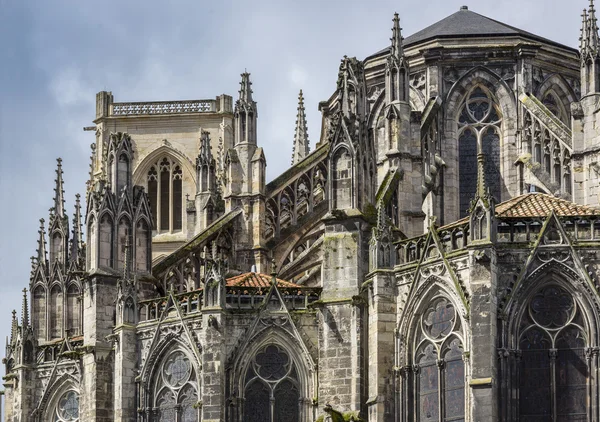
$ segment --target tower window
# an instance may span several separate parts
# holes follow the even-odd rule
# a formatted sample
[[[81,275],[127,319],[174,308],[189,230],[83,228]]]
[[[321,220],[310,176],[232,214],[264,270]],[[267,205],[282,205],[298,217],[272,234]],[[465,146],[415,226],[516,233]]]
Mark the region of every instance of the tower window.
[[[181,165],[173,159],[168,157],[164,157],[151,166],[147,174],[148,193],[153,221],[153,229],[160,233],[168,233],[177,232],[182,230],[183,212],[183,207],[182,203],[183,199],[182,190],[183,173]]]

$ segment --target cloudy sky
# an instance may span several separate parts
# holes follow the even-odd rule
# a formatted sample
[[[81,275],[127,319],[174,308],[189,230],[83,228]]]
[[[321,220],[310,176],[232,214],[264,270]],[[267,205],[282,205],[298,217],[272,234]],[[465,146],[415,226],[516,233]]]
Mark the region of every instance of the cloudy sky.
[[[303,88],[311,143],[317,142],[320,130],[318,102],[328,98],[334,90],[339,62],[343,55],[363,58],[389,45],[393,12],[400,13],[403,34],[407,36],[457,11],[465,3],[473,11],[573,47],[577,47],[582,9],[588,5],[587,0],[440,0],[313,0],[291,1],[284,0],[216,1],[203,0],[162,2],[118,0],[88,1],[59,1],[0,0],[0,220],[4,226],[0,232],[0,339],[9,334],[11,309],[21,310],[21,290],[29,284],[30,256],[35,253],[39,219],[47,216],[52,203],[56,157],[62,157],[65,174],[67,206],[71,217],[75,193],[84,193],[93,133],[81,129],[91,124],[95,114],[95,93],[102,90],[112,91],[116,102],[213,98],[222,93],[237,95],[240,73],[246,69],[251,73],[255,98],[259,107],[258,143],[266,149],[268,179],[272,179],[285,169],[290,160],[298,91]]]

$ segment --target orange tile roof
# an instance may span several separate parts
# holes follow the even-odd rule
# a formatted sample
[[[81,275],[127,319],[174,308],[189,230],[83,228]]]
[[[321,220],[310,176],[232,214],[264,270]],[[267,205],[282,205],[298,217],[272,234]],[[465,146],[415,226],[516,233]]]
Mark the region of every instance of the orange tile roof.
[[[545,217],[549,215],[552,210],[559,216],[600,216],[600,209],[589,206],[581,205],[543,193],[529,193],[511,199],[496,206],[496,217],[501,218],[516,218],[539,217]]]
[[[600,209],[589,206],[579,205],[566,200],[543,193],[529,193],[518,196],[496,205],[495,209],[496,213],[496,218],[546,218],[553,209],[557,216],[571,217],[600,216]],[[454,222],[444,225],[439,229],[449,229],[469,222],[469,217],[464,217]]]
[[[225,284],[229,287],[270,287],[272,282],[272,276],[265,274],[249,272],[233,277],[227,279]],[[279,287],[288,288],[301,288],[301,286],[285,280],[277,278],[277,283]]]

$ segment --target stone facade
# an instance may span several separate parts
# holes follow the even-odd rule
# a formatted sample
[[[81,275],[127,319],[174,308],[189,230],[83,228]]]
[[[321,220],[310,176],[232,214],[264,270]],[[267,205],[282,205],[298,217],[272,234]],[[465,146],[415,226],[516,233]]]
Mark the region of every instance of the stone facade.
[[[271,182],[265,180],[266,157],[257,132],[258,105],[254,100],[249,73],[243,73],[237,100],[225,94],[210,100],[139,103],[116,103],[111,92],[97,93],[96,128],[84,214],[78,197],[71,223],[64,208],[62,167],[58,160],[54,201],[48,222],[42,220],[28,290],[24,290],[20,320],[14,312],[5,359],[5,421],[156,421],[301,422],[353,420],[379,422],[600,420],[598,368],[600,341],[600,182],[599,151],[600,44],[593,2],[584,14],[579,51],[478,15],[466,8],[404,40],[397,15],[393,18],[391,46],[362,60],[343,57],[334,94],[319,105],[324,121],[320,139],[310,153],[303,97],[300,93],[291,167]]]

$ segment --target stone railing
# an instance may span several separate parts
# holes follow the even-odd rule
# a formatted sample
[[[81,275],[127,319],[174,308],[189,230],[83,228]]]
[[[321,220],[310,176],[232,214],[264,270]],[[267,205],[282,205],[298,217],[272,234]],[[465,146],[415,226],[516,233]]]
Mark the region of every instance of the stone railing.
[[[216,100],[190,100],[188,101],[170,101],[148,102],[137,102],[113,103],[110,108],[110,115],[115,116],[140,115],[182,114],[189,113],[204,113],[217,111],[217,104]]]
[[[230,287],[226,288],[226,303],[225,307],[228,309],[254,309],[262,306],[270,290],[270,286],[260,287]],[[300,310],[307,309],[310,304],[320,299],[321,288],[301,287],[279,287],[278,289],[286,305],[289,310]],[[139,302],[138,307],[138,321],[141,322],[153,321],[159,319],[165,310],[167,306],[172,306],[169,302],[168,296]],[[177,305],[181,311],[183,316],[189,315],[201,311],[203,298],[203,289],[177,294],[173,296]]]

